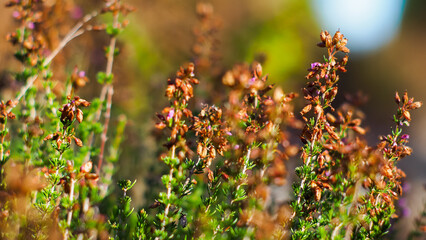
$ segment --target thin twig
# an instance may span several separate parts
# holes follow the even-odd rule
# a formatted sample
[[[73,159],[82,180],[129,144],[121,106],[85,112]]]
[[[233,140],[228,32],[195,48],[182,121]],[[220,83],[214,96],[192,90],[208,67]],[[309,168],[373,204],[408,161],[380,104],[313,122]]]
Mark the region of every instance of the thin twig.
[[[64,233],[64,240],[67,240],[69,236],[69,230],[71,223],[73,211],[72,206],[68,209],[67,220],[67,226]],[[74,193],[75,183],[75,179],[71,178],[70,192],[69,195],[71,205],[74,199]]]
[[[169,180],[167,184],[167,200],[169,200],[170,199],[172,190],[172,186],[171,182],[173,177],[174,169],[175,168],[171,167],[169,173]],[[172,204],[168,203],[167,204],[164,211],[164,217],[161,223],[161,230],[160,230],[162,233],[165,229],[166,223],[166,219],[168,215],[171,205]],[[171,151],[171,156],[172,162],[175,157],[176,145],[173,145]],[[159,237],[156,237],[155,240],[159,240]]]
[[[111,115],[112,98],[114,91],[112,83],[108,83],[104,85],[105,91],[102,88],[101,96],[101,100],[105,98],[105,94],[107,95],[106,98],[107,101],[104,119],[104,128],[101,137],[100,150],[98,163],[97,172],[99,174],[101,170],[102,164],[104,158],[105,146],[107,139],[107,135],[109,123]],[[116,44],[116,36],[112,36],[110,41],[107,58],[107,64],[105,73],[107,77],[112,75],[112,69],[114,61],[114,56]],[[117,11],[115,14],[114,12],[113,26],[116,26],[118,23],[118,19],[119,15]],[[92,143],[94,137],[91,137],[89,147]],[[97,115],[101,113],[98,109]]]
[[[52,51],[50,55],[46,57],[44,62],[42,66],[44,67],[48,66],[51,62],[57,55],[70,41],[84,33],[85,32],[81,28],[84,24],[88,22],[99,14],[99,12],[95,11],[87,15],[73,27],[70,31],[63,39],[56,48]],[[37,75],[34,75],[27,79],[26,85],[23,86],[15,99],[14,98],[15,102],[19,102],[22,97],[24,96],[27,91],[34,83],[38,77],[38,73]],[[9,111],[9,113],[12,109],[12,107]]]

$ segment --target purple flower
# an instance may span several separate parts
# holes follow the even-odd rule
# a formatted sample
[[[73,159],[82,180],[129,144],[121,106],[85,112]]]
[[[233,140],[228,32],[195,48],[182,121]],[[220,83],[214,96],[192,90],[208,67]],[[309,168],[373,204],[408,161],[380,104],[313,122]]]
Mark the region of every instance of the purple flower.
[[[80,78],[84,78],[85,76],[85,71],[80,71],[78,75],[79,75]]]
[[[254,77],[250,79],[248,85],[250,86],[254,84],[255,80],[255,78]]]
[[[409,192],[411,188],[411,187],[410,183],[406,182],[405,181],[402,185],[403,191],[405,192]]]
[[[15,18],[19,18],[21,16],[19,12],[17,11],[13,11],[12,16]]]
[[[81,8],[79,7],[75,7],[72,9],[70,14],[73,19],[79,19],[83,16],[83,12]]]
[[[167,116],[167,118],[168,120],[174,117],[175,112],[173,108],[169,111],[169,112]]]
[[[313,62],[315,63],[311,63],[311,69],[315,69],[317,67],[321,67],[321,63],[317,62]]]
[[[27,27],[32,30],[36,27],[35,26],[34,22],[28,22]]]
[[[235,151],[236,150],[240,148],[240,146],[238,144],[234,146]]]
[[[408,203],[406,198],[400,198],[400,201],[399,199],[398,204],[401,210],[401,213],[402,217],[406,217],[410,216],[411,212],[410,208],[408,207]]]
[[[228,136],[232,136],[232,133],[230,131],[226,131],[226,133]]]
[[[403,134],[401,137],[401,139],[406,140],[407,140],[411,137],[407,134]]]

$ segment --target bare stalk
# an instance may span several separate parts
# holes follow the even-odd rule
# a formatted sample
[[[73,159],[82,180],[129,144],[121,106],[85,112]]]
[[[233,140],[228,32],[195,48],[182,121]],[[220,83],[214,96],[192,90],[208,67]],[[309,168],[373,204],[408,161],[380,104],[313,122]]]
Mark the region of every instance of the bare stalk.
[[[99,14],[99,12],[95,11],[87,15],[73,27],[70,31],[63,39],[56,48],[52,51],[50,55],[46,57],[44,62],[42,66],[45,67],[51,63],[51,62],[56,56],[70,41],[79,36],[85,32],[86,31],[80,28],[82,28],[84,24],[88,22]],[[27,79],[26,85],[23,86],[17,96],[14,100],[18,103],[23,96],[24,96],[27,91],[34,83],[38,77],[38,75],[33,75]],[[12,110],[10,108],[9,112]]]
[[[67,228],[65,229],[64,236],[64,240],[67,240],[69,236],[69,228],[71,224],[72,216],[73,212],[72,207],[68,209],[67,218]],[[71,178],[70,192],[69,196],[71,205],[74,199],[74,195],[75,179]]]
[[[169,173],[169,180],[167,184],[167,199],[169,200],[171,195],[172,189],[171,181],[172,181],[174,169],[175,168],[171,167]],[[166,219],[170,209],[171,205],[172,204],[168,203],[165,208],[164,213],[164,217],[161,223],[161,231],[163,231],[165,230],[166,222],[165,218]],[[175,158],[175,154],[176,146],[174,145],[172,146],[171,155],[171,159],[173,159]],[[159,237],[156,237],[155,240],[159,240]]]
[[[109,123],[111,115],[112,98],[114,91],[112,83],[107,83],[103,88],[101,92],[101,98],[100,96],[101,101],[105,99],[105,93],[106,95],[106,108],[104,118],[104,128],[101,136],[100,151],[97,170],[98,175],[100,173],[104,156],[105,149],[105,145],[107,140],[107,135]],[[107,64],[105,73],[107,77],[112,74],[112,69],[114,61],[114,55],[116,44],[116,36],[112,36],[110,41],[108,53],[107,58]],[[113,24],[115,27],[118,23],[118,19],[119,15],[117,11],[114,15]],[[97,113],[96,117],[100,117],[101,109],[99,109]],[[90,136],[90,140],[89,144],[91,145],[93,140],[93,136]]]

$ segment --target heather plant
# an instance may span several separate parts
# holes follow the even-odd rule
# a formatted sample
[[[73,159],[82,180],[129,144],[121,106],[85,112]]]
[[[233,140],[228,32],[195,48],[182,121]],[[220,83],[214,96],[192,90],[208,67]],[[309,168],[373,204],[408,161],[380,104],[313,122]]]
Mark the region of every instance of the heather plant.
[[[13,1],[6,2],[6,7],[13,8],[13,16],[19,25],[15,32],[8,34],[7,38],[15,47],[15,57],[22,65],[23,70],[15,74],[16,81],[24,84],[16,97],[2,104],[1,171],[1,189],[3,193],[1,204],[1,239],[54,239],[101,238],[107,234],[106,222],[99,213],[99,204],[107,194],[112,172],[112,163],[117,161],[119,148],[126,118],[120,117],[112,142],[106,145],[109,122],[111,115],[111,106],[113,90],[113,78],[112,69],[114,57],[118,52],[115,47],[117,36],[126,24],[120,16],[128,13],[132,9],[119,1],[106,1],[105,5],[81,18],[52,50],[49,46],[52,36],[47,33],[51,17],[60,17],[62,4],[45,5],[43,1]],[[84,71],[76,67],[67,81],[56,81],[51,65],[54,58],[74,39],[83,34],[94,30],[106,32],[110,39],[110,43],[104,52],[107,62],[106,71],[98,73],[98,80],[102,87],[100,97],[94,99],[90,102],[76,95],[89,81]],[[105,24],[94,23],[96,16],[112,14],[112,22]],[[109,148],[110,154],[105,154]],[[97,167],[92,166],[95,161]]]
[[[148,205],[136,211],[129,193],[137,181],[117,180],[119,195],[114,199],[114,174],[126,125],[126,116],[115,116],[112,107],[114,87],[119,81],[113,73],[114,59],[119,52],[117,46],[118,37],[128,22],[123,18],[133,9],[119,0],[104,1],[103,6],[81,18],[54,48],[49,48],[52,35],[46,34],[49,17],[60,14],[57,5],[44,5],[43,1],[9,0],[5,6],[15,9],[13,15],[19,26],[7,38],[15,48],[15,56],[23,68],[13,78],[22,85],[15,98],[0,102],[0,239],[371,239],[380,239],[386,236],[396,215],[396,201],[402,193],[401,181],[406,176],[396,165],[399,160],[411,154],[412,150],[407,145],[409,137],[402,129],[411,123],[411,112],[423,104],[408,97],[408,93],[394,95],[397,108],[391,133],[381,137],[377,146],[369,146],[363,136],[367,132],[362,126],[363,113],[358,109],[361,99],[356,94],[338,108],[332,105],[338,91],[339,73],[346,72],[348,57],[347,39],[338,30],[333,36],[322,30],[318,46],[328,50],[323,62],[313,62],[308,70],[308,82],[302,92],[305,104],[298,116],[293,101],[300,95],[270,84],[269,76],[264,73],[261,63],[238,64],[229,70],[220,70],[219,58],[215,52],[217,41],[214,35],[219,26],[213,19],[213,7],[208,4],[198,4],[197,9],[201,29],[195,31],[194,62],[186,64],[168,79],[164,95],[170,103],[157,113],[156,131],[162,136],[160,160],[165,170],[160,178],[162,189]],[[66,81],[54,80],[58,69],[50,65],[55,57],[76,38],[92,31],[105,31],[108,42],[105,51],[106,67],[96,74],[100,96],[92,99],[79,95],[88,84],[89,78],[82,66],[74,67]],[[298,179],[293,183],[294,201],[275,207],[270,200],[273,186],[286,184],[288,172],[286,161],[301,158],[301,165],[295,169]],[[214,87],[223,89],[213,102],[199,102],[196,89],[204,79],[217,80]],[[425,225],[420,218],[417,226],[421,232]],[[116,204],[108,202],[112,198]]]

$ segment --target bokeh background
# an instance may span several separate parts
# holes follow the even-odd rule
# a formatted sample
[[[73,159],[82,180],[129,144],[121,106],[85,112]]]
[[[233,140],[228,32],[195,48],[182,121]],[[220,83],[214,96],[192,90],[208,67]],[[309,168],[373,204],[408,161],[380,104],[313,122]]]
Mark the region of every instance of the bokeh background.
[[[264,59],[264,72],[269,73],[270,79],[288,92],[298,92],[305,82],[305,75],[310,63],[322,59],[323,51],[316,46],[321,28],[332,33],[339,29],[349,39],[348,46],[351,50],[348,72],[342,76],[339,101],[343,101],[345,93],[363,92],[370,100],[362,108],[366,115],[365,124],[368,128],[367,138],[371,144],[377,143],[379,135],[387,134],[392,124],[392,116],[396,106],[393,99],[395,91],[406,91],[417,100],[426,101],[426,81],[425,77],[426,61],[426,2],[411,0],[310,0],[212,0],[215,23],[219,27],[215,36],[218,41],[216,52],[217,56],[218,76],[222,70],[231,68],[235,63]],[[114,69],[116,79],[113,112],[117,115],[123,113],[128,116],[129,121],[116,178],[138,179],[137,184],[132,193],[135,205],[149,204],[149,193],[158,185],[162,164],[158,159],[159,148],[158,141],[165,141],[153,135],[154,114],[167,104],[163,94],[167,79],[183,64],[194,59],[192,48],[195,42],[194,29],[200,26],[196,13],[196,4],[201,1],[141,0],[127,0],[138,10],[127,17],[131,22],[119,40],[121,54],[117,57]],[[397,223],[398,235],[395,239],[403,239],[413,225],[414,219],[424,209],[426,201],[426,109],[414,111],[412,125],[408,130],[414,154],[398,164],[407,174],[404,198],[401,203],[406,210]],[[63,55],[59,55],[52,66],[58,70],[54,78],[63,83],[76,64],[86,72],[91,80],[88,88],[81,94],[88,98],[99,94],[95,76],[105,63],[102,52],[107,40],[99,33],[91,33],[76,40],[66,48]],[[19,66],[13,58],[13,50],[3,36],[0,40],[0,88],[2,99],[13,94],[18,87],[10,78],[10,72],[19,70]],[[70,1],[63,1],[72,19],[76,19],[103,1]],[[9,9],[0,8],[0,37],[15,28]],[[218,86],[217,79],[206,74],[199,77],[205,86]],[[207,92],[200,90],[200,101],[215,102],[219,99],[208,99]],[[66,32],[67,27],[52,26],[52,32]],[[54,0],[46,0],[46,4],[54,4]],[[84,48],[92,51],[80,51]]]

